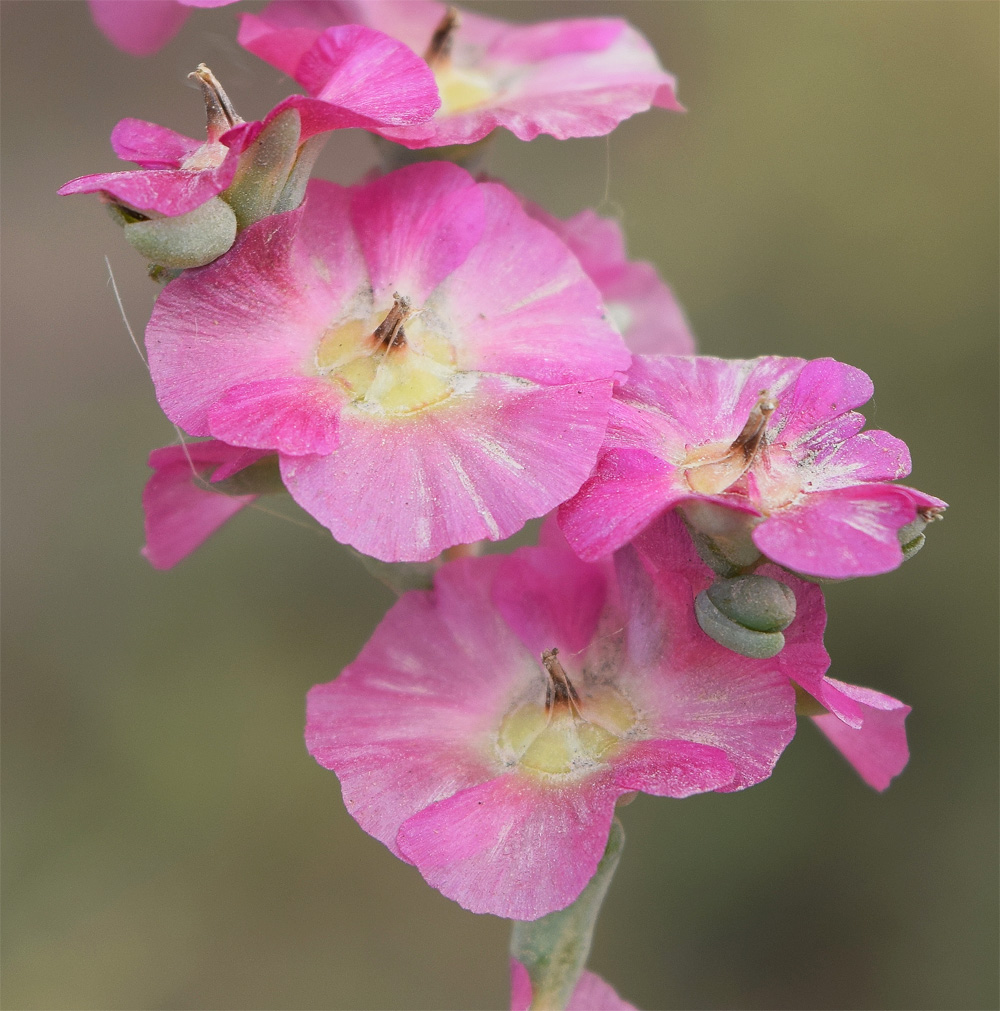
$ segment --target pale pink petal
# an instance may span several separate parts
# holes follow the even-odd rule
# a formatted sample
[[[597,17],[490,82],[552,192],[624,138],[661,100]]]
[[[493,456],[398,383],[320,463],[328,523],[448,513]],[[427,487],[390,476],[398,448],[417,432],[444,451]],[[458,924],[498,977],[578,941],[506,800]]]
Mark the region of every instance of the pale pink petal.
[[[427,805],[496,775],[489,757],[497,712],[503,712],[508,694],[534,679],[543,688],[540,662],[531,656],[489,604],[490,575],[500,563],[500,557],[456,561],[438,572],[434,592],[408,592],[391,609],[357,659],[334,683],[313,687],[308,696],[306,740],[310,752],[319,763],[338,772],[347,808],[365,830],[400,855],[395,843],[400,824]]]
[[[337,427],[341,404],[340,398],[328,381],[317,377],[263,379],[230,387],[209,411],[209,428],[217,438],[246,446],[274,450],[293,455],[323,454],[331,452],[338,444]]]
[[[797,572],[823,578],[850,578],[887,572],[897,567],[904,561],[896,532],[915,518],[916,507],[906,492],[891,485],[862,485],[803,495],[791,505],[774,512],[752,532],[754,544],[770,559]]]
[[[197,151],[204,143],[157,124],[133,118],[124,118],[117,123],[111,134],[111,145],[117,156],[123,160],[132,161],[146,168],[179,168],[181,163]]]
[[[867,784],[880,791],[885,790],[893,778],[900,773],[907,763],[909,754],[905,730],[905,719],[912,709],[895,699],[874,690],[847,684],[828,677],[831,687],[856,702],[860,707],[863,721],[860,728],[852,728],[832,713],[812,718],[814,722],[852,765]]]
[[[566,1007],[568,1011],[636,1011],[635,1007],[620,998],[613,988],[595,973],[584,969]],[[510,959],[511,981],[511,1011],[530,1011],[532,996],[532,989],[529,975],[526,968],[518,960]]]
[[[92,0],[88,0],[90,11],[96,25],[116,47],[134,56],[147,56],[157,51],[177,34],[190,12],[174,0]]]
[[[170,569],[194,550],[229,518],[255,500],[255,495],[231,496],[213,489],[209,483],[215,472],[240,460],[242,467],[248,466],[265,454],[259,452],[248,458],[245,450],[214,441],[165,447],[151,452],[148,463],[154,472],[145,486],[142,497],[145,518],[146,544],[141,552],[156,569]]]
[[[404,857],[416,865],[427,882],[470,911],[529,921],[566,906],[576,899],[594,873],[605,849],[618,791],[606,774],[598,774],[576,782],[551,786],[524,775],[506,774],[460,792],[429,806],[402,824],[396,842]]]
[[[341,414],[341,447],[329,456],[283,458],[282,475],[293,498],[330,530],[336,538],[384,561],[429,560],[449,546],[485,539],[498,540],[514,534],[528,518],[544,515],[574,493],[591,470],[603,434],[611,381],[583,383],[568,388],[541,386],[483,375],[471,397],[454,397],[441,407],[392,420],[375,419],[354,410]]]
[[[600,614],[606,602],[607,580],[602,568],[581,562],[565,545],[560,548],[538,548],[522,549],[506,557],[498,572],[493,591],[493,603],[532,654],[540,656],[543,651],[555,647],[572,654],[582,651],[593,637]]]
[[[391,294],[395,289],[419,303],[466,259],[473,248],[484,239],[484,212],[483,189],[463,170],[447,161],[409,166],[382,177],[355,191],[351,204],[351,220],[360,239],[375,295]]]
[[[559,384],[627,370],[632,359],[620,338],[603,317],[603,306],[598,290],[584,274],[578,261],[552,231],[526,215],[518,198],[499,184],[482,184],[487,215],[482,239],[442,288],[454,326],[477,333],[478,340],[465,346],[462,367],[521,376],[541,382]]]
[[[566,1007],[566,1011],[637,1011],[634,1005],[622,999],[612,987],[595,973],[584,969]]]

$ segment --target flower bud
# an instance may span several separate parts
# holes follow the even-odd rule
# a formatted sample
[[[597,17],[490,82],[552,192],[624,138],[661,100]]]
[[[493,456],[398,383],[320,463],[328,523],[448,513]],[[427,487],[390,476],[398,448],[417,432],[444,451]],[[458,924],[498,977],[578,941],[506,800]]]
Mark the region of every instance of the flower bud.
[[[770,633],[783,631],[794,619],[796,611],[796,602],[794,593],[790,587],[770,577],[758,575],[744,575],[736,577],[716,579],[706,592],[710,600],[724,616],[744,627],[754,631]]]
[[[218,258],[231,247],[236,237],[237,221],[233,210],[220,198],[214,197],[188,213],[171,217],[142,217],[114,203],[108,205],[114,218],[123,225],[126,239],[137,251],[152,263],[167,268],[178,269],[201,266]]]
[[[761,554],[751,539],[752,531],[761,518],[756,515],[721,506],[715,503],[694,500],[685,503],[680,510],[689,527],[695,547],[703,561],[718,574],[724,576],[733,576],[757,564],[761,558]]]
[[[756,659],[766,659],[777,655],[784,647],[785,642],[783,634],[779,631],[770,632],[756,631],[739,624],[728,617],[716,606],[710,598],[707,591],[703,591],[695,598],[695,614],[701,628],[711,638],[721,645],[741,655]]]

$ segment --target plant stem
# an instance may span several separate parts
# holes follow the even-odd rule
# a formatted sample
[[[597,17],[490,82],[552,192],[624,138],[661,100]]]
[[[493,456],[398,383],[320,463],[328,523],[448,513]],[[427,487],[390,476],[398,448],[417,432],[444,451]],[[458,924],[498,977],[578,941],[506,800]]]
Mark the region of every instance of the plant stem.
[[[522,964],[528,972],[532,988],[531,1011],[564,1011],[586,963],[598,914],[619,861],[624,842],[624,829],[616,817],[612,823],[606,849],[595,875],[575,902],[565,909],[550,914],[534,921],[513,921],[511,940],[511,956]]]

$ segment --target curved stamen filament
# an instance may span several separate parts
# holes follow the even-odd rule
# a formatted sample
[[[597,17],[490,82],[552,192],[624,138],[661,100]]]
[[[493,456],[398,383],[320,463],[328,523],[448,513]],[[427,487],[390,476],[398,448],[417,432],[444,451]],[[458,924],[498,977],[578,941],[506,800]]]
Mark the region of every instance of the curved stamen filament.
[[[579,709],[579,695],[558,659],[558,649],[554,648],[542,653],[541,660],[549,676],[549,680],[546,687],[546,698],[545,707],[547,714],[559,709],[568,709],[574,716],[583,719]]]

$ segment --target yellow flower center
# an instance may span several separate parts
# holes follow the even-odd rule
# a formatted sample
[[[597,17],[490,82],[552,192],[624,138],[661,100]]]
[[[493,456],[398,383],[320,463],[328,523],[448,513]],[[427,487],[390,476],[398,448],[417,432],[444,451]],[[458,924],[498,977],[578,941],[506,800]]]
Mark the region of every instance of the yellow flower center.
[[[438,24],[423,56],[434,75],[442,104],[435,116],[439,117],[454,114],[485,104],[493,97],[496,89],[489,77],[473,69],[454,65],[452,55],[455,39],[461,20],[459,11],[449,6]]]
[[[422,319],[421,314],[411,308],[409,299],[396,294],[393,306],[360,318],[347,319],[332,326],[321,338],[315,354],[315,370],[342,389],[352,408],[390,416],[406,415],[440,404],[464,388],[472,378],[456,368],[454,350],[449,340]]]
[[[516,707],[503,718],[498,735],[500,753],[506,761],[529,773],[551,776],[590,771],[608,760],[637,723],[636,711],[619,691],[609,685],[600,685],[578,694],[556,658],[557,650],[551,650],[542,655],[549,677],[546,703],[531,702]]]

